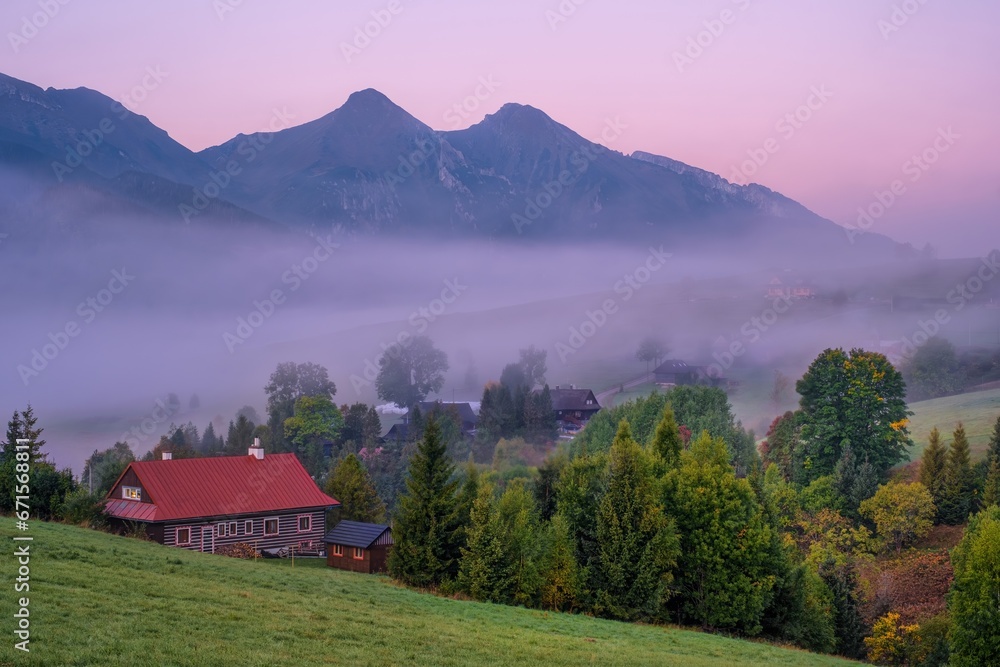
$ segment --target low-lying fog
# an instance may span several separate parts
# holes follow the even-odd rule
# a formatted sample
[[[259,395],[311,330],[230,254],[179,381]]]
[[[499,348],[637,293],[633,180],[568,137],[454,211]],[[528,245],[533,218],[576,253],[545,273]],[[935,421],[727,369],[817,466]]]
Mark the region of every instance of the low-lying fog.
[[[0,241],[4,343],[0,349],[0,405],[7,413],[33,403],[57,464],[80,471],[89,452],[112,445],[122,434],[158,412],[155,405],[175,392],[183,408],[171,421],[225,426],[240,406],[250,404],[264,415],[264,385],[277,362],[310,360],[326,366],[337,385],[337,403],[378,402],[372,381],[381,351],[402,335],[427,334],[448,356],[450,367],[441,398],[478,401],[483,385],[530,343],[548,351],[549,384],[577,384],[601,391],[641,376],[646,367],[633,357],[641,338],[657,336],[672,349],[669,356],[716,367],[734,379],[781,369],[796,376],[826,346],[868,346],[915,335],[938,308],[950,315],[941,332],[957,342],[996,344],[1000,331],[1000,309],[986,308],[997,285],[977,293],[960,309],[948,303],[949,277],[937,281],[922,294],[941,303],[909,307],[883,299],[892,280],[907,286],[914,262],[897,265],[898,281],[883,266],[877,276],[785,273],[783,267],[755,266],[747,255],[731,260],[654,244],[608,247],[581,244],[558,247],[357,239],[323,231],[315,236],[150,227],[137,234],[135,226],[120,228],[99,242],[63,242],[41,253],[20,246],[15,234]],[[790,284],[802,278],[819,292],[820,298],[783,301],[764,297],[775,276]],[[170,423],[162,419],[156,435],[132,443],[138,454],[148,450]],[[967,265],[953,267],[956,276],[972,276]],[[769,415],[740,415],[754,425]],[[195,393],[201,406],[188,407]]]

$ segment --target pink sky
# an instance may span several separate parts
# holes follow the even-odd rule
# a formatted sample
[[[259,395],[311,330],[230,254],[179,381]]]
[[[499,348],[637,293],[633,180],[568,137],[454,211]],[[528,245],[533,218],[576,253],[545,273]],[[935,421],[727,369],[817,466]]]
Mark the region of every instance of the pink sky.
[[[858,208],[876,202],[875,194],[901,179],[906,190],[871,229],[919,246],[930,241],[943,256],[978,255],[1000,244],[1000,168],[996,167],[1000,136],[996,120],[1000,101],[999,3],[968,0],[842,0],[838,3],[797,0],[731,0],[697,1],[523,0],[483,3],[454,0],[366,0],[347,3],[323,1],[197,0],[144,3],[116,0],[9,0],[0,7],[0,24],[8,42],[0,48],[0,71],[45,87],[91,87],[118,99],[142,82],[147,67],[159,67],[167,76],[134,108],[195,151],[243,133],[264,129],[275,108],[284,108],[303,123],[339,107],[352,91],[374,86],[432,128],[454,129],[452,107],[474,93],[482,76],[500,83],[462,122],[465,127],[510,101],[534,105],[593,141],[609,118],[628,126],[611,147],[627,153],[639,149],[665,155],[729,177],[751,152],[766,158],[750,179],[779,191],[840,224],[855,224]],[[387,25],[348,61],[342,49],[373,16],[380,13]],[[935,138],[949,127],[955,136],[925,171],[906,164],[916,153],[935,157]],[[34,36],[14,40],[46,3],[59,9]],[[829,91],[829,99],[812,98],[814,109],[799,111],[805,122],[779,122],[810,99],[812,89]],[[700,37],[704,48],[679,67],[675,56]],[[896,6],[898,29],[888,32]]]

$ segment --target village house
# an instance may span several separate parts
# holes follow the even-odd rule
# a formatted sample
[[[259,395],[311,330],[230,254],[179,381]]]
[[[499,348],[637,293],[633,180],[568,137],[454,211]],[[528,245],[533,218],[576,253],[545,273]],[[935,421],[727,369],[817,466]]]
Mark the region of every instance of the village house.
[[[141,525],[150,539],[161,544],[210,553],[225,545],[246,543],[259,550],[291,549],[320,549],[326,526],[326,511],[341,504],[320,490],[293,453],[264,455],[258,438],[246,456],[174,459],[165,451],[162,460],[133,462],[126,468],[107,495],[105,506],[112,527],[122,533],[131,526]]]
[[[388,525],[349,521],[341,521],[324,536],[323,540],[326,545],[327,561],[329,567],[371,574],[385,571],[389,552],[393,544],[391,529]]]
[[[802,299],[813,298],[817,296],[817,290],[815,286],[804,278],[788,272],[779,276],[775,276],[768,282],[766,296],[770,299]]]
[[[563,424],[584,425],[592,416],[598,412],[601,408],[592,390],[588,389],[580,389],[571,385],[567,388],[558,386],[550,390],[553,411],[558,422]]]

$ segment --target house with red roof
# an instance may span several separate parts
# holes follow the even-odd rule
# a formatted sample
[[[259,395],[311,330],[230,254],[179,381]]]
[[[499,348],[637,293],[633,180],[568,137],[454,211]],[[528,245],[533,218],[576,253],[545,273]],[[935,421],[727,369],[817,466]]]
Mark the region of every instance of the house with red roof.
[[[105,510],[113,527],[123,531],[130,525],[141,524],[151,539],[161,544],[212,553],[226,544],[247,543],[259,550],[320,547],[325,533],[326,511],[341,504],[320,490],[293,453],[265,455],[258,438],[245,456],[175,459],[165,452],[162,460],[132,462],[121,474],[106,498]]]

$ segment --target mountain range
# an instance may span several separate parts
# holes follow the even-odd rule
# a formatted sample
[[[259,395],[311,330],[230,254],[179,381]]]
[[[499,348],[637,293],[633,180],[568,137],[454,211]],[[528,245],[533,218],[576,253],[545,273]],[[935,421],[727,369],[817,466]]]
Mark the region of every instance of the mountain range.
[[[843,228],[778,193],[756,184],[743,186],[669,158],[642,152],[626,155],[593,143],[531,106],[510,103],[467,129],[437,132],[372,88],[351,94],[343,106],[322,117],[293,127],[282,124],[273,132],[243,135],[196,153],[172,139],[167,132],[103,94],[86,88],[68,90],[44,89],[0,73],[0,214],[43,235],[78,233],[109,218],[154,220],[158,222],[315,229],[338,225],[348,233],[474,239],[511,239],[549,243],[562,239],[578,241],[708,241],[734,248],[786,242],[821,253],[842,252],[867,257],[891,252],[896,243],[876,234],[862,234],[851,245]]]

